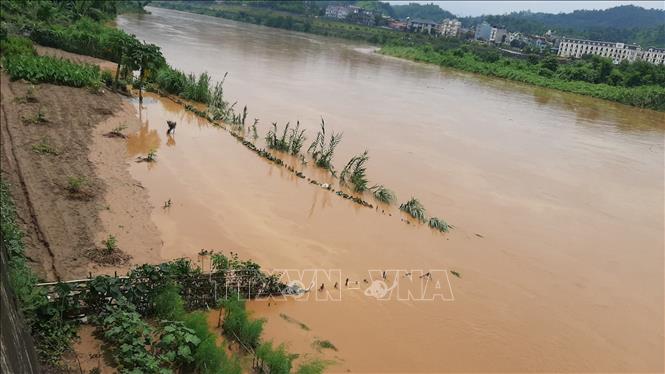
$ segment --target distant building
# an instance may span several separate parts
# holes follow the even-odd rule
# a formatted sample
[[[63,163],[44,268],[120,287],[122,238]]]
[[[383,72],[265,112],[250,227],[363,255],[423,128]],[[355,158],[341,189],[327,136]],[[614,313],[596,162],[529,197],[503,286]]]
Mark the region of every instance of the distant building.
[[[407,30],[412,32],[416,32],[432,34],[436,34],[437,30],[437,24],[434,22],[426,20],[418,19],[410,20],[412,19],[407,19]]]
[[[396,20],[392,20],[388,22],[388,27],[395,30],[403,31],[407,29],[407,23],[405,22],[400,21]]]
[[[492,27],[491,30],[490,34],[489,41],[494,43],[497,44],[503,44],[507,42],[510,42],[509,38],[509,34],[507,30],[502,28]]]
[[[371,11],[355,6],[330,5],[326,7],[325,17],[348,21],[350,22],[372,26],[376,24],[376,17]]]
[[[456,19],[451,20],[449,19],[444,19],[442,23],[438,25],[438,33],[443,37],[447,37],[451,38],[458,37],[461,32],[462,26],[460,21]]]
[[[492,31],[492,27],[489,23],[485,22],[482,22],[482,23],[476,26],[474,39],[479,40],[485,41],[489,41],[491,36]]]
[[[351,13],[351,11],[350,7],[346,6],[334,5],[330,5],[326,7],[325,16],[329,18],[334,18],[343,20],[344,19]]]
[[[642,60],[654,64],[660,65],[665,64],[665,49],[653,48],[649,48],[649,49],[642,51],[640,58]]]
[[[563,38],[560,43],[558,52],[558,56],[579,58],[585,55],[597,55],[609,58],[616,64],[622,61],[627,60],[631,62],[638,60],[641,54],[641,50],[640,46],[621,43],[594,41],[590,40],[572,39]],[[662,64],[662,56],[661,61]]]

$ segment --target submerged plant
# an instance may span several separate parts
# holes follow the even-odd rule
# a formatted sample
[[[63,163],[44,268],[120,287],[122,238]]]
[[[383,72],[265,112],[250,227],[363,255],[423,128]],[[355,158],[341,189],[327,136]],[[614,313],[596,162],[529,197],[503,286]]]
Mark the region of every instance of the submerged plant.
[[[323,349],[330,349],[336,351],[338,350],[336,346],[331,342],[328,340],[322,340],[316,339],[312,344],[316,349],[320,351]]]
[[[300,129],[298,120],[296,127],[289,132],[290,123],[287,122],[279,137],[278,134],[278,126],[276,122],[272,123],[273,128],[269,130],[266,136],[266,143],[269,148],[274,149],[294,155],[298,154],[305,140],[304,134],[305,130],[300,130]]]
[[[363,154],[352,157],[350,161],[346,165],[340,174],[340,180],[342,184],[352,183],[355,192],[362,192],[368,189],[367,185],[368,181],[366,177],[366,169],[365,165],[369,158],[367,150]]]
[[[157,153],[155,149],[151,149],[145,158],[145,160],[149,162],[153,162],[156,161],[157,155]]]
[[[255,141],[258,137],[257,128],[257,124],[259,123],[259,119],[257,118],[255,118],[253,123],[252,126],[252,136]]]
[[[291,130],[291,134],[289,140],[289,151],[291,155],[298,155],[306,139],[304,135],[305,131],[304,129],[300,130],[300,125],[298,120],[295,128]]]
[[[445,221],[440,219],[436,217],[433,217],[429,219],[428,224],[431,228],[438,230],[442,232],[448,232],[450,228],[450,226]]]
[[[370,188],[372,192],[375,199],[379,201],[387,204],[391,204],[396,200],[396,196],[393,191],[387,188],[382,185],[375,185]]]
[[[317,134],[315,139],[308,149],[308,151],[312,156],[317,166],[330,170],[334,174],[331,162],[334,154],[334,150],[341,141],[342,137],[342,133],[332,133],[326,147],[326,136],[325,123],[322,117],[321,122],[321,129]]]
[[[425,222],[425,209],[418,199],[413,197],[408,201],[400,205],[400,209],[414,218],[421,222]]]

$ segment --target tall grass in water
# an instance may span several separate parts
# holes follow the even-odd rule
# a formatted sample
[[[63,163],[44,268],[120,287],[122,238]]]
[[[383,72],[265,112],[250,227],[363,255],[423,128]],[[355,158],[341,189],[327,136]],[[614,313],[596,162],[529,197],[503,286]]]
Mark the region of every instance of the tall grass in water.
[[[368,189],[368,181],[366,175],[366,169],[365,165],[369,158],[367,150],[363,154],[352,157],[350,161],[346,165],[340,174],[340,180],[342,184],[352,184],[355,192],[363,192]]]
[[[222,306],[225,311],[225,316],[222,328],[227,336],[239,342],[244,349],[256,349],[260,343],[260,338],[265,320],[261,319],[255,320],[251,320],[245,308],[245,302],[236,298],[232,298],[222,302]]]
[[[273,128],[268,131],[265,138],[267,146],[270,148],[289,153],[292,155],[297,155],[300,151],[306,139],[304,135],[305,131],[304,129],[300,130],[300,125],[298,120],[296,127],[289,130],[290,123],[287,122],[280,136],[278,136],[278,129],[276,121],[272,123]]]
[[[331,163],[335,149],[341,141],[342,137],[342,133],[332,133],[326,146],[326,134],[325,123],[322,117],[321,122],[321,127],[315,139],[308,149],[308,153],[310,153],[315,161],[315,164],[320,167],[330,170],[334,174],[333,167]]]
[[[274,348],[272,342],[265,342],[256,350],[256,355],[259,360],[259,362],[263,364],[264,368],[267,368],[268,372],[272,374],[287,374],[291,372],[293,360],[298,356],[287,353],[284,343]]]
[[[432,228],[442,232],[448,232],[450,228],[450,224],[449,226],[447,222],[436,217],[429,218],[428,225]]]
[[[391,190],[387,188],[382,185],[375,185],[370,188],[375,199],[379,201],[387,204],[391,204],[396,201],[396,197],[395,193]]]
[[[412,197],[410,200],[400,205],[400,209],[414,218],[421,222],[425,222],[426,218],[425,217],[425,209],[418,199]]]

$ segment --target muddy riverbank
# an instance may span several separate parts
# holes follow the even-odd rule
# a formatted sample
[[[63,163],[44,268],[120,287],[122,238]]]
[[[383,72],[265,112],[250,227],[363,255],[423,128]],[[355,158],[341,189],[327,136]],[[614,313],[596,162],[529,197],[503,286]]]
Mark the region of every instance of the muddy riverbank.
[[[125,140],[104,137],[105,133],[119,127],[128,132],[132,132],[142,127],[133,107],[123,96],[104,90],[95,93],[86,89],[57,86],[48,84],[32,85],[21,81],[12,82],[7,76],[2,75],[2,178],[9,184],[17,206],[17,214],[26,234],[25,240],[26,254],[37,274],[46,281],[65,280],[85,277],[91,272],[95,274],[121,272],[132,264],[159,262],[159,239],[156,228],[149,218],[151,209],[145,189],[129,175]],[[97,263],[96,251],[100,249],[110,234],[117,238],[118,248],[131,257],[130,261],[112,266]],[[72,193],[72,179],[78,180],[80,188]]]

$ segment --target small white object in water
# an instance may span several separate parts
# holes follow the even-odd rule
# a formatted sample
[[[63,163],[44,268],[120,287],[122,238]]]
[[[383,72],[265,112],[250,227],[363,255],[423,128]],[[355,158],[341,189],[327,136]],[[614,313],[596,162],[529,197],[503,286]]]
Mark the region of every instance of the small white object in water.
[[[329,187],[329,184],[325,183],[321,184],[321,187],[324,188],[324,189]]]

